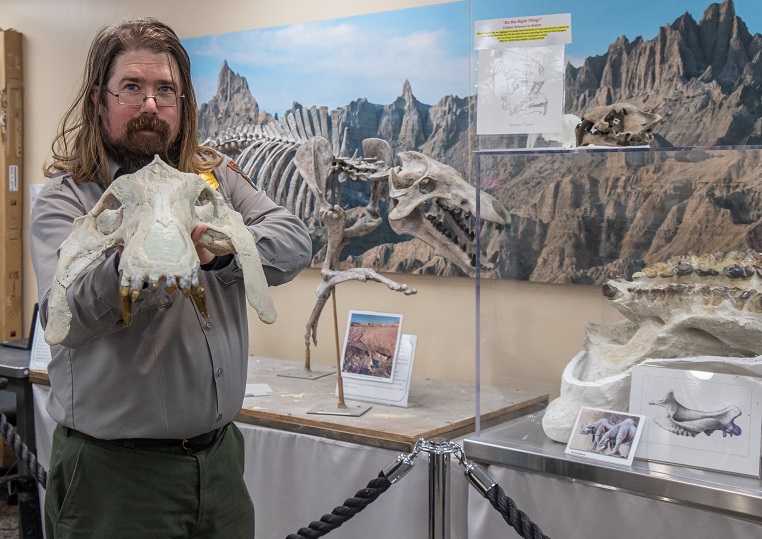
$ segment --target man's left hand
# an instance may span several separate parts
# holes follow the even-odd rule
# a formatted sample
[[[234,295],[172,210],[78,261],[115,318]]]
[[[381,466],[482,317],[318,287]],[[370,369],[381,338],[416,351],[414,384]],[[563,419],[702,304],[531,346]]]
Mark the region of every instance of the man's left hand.
[[[191,233],[191,239],[196,248],[197,253],[201,266],[212,263],[216,257],[212,252],[198,244],[201,238],[206,231],[208,227],[206,224],[199,224]]]

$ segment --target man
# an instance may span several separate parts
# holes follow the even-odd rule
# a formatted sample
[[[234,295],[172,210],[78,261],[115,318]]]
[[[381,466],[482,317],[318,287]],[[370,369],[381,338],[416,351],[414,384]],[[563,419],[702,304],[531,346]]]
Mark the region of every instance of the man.
[[[202,317],[188,298],[159,289],[155,294],[144,287],[133,304],[131,325],[124,327],[119,298],[119,249],[110,249],[81,273],[66,295],[72,311],[71,331],[60,345],[53,346],[49,372],[51,388],[46,410],[59,425],[55,430],[45,503],[45,522],[47,538],[250,538],[254,536],[254,509],[243,480],[243,438],[232,422],[242,403],[247,375],[248,341],[245,292],[238,264],[232,255],[217,257],[197,245],[209,318]],[[311,259],[311,243],[304,224],[256,189],[229,159],[197,144],[197,106],[191,82],[189,57],[172,29],[154,19],[139,19],[105,27],[91,44],[80,93],[64,117],[53,147],[53,160],[46,173],[52,179],[43,187],[33,210],[29,243],[37,279],[42,324],[46,325],[48,292],[57,266],[57,249],[70,233],[74,219],[89,212],[111,182],[148,164],[156,154],[181,172],[207,173],[208,181],[242,217],[255,235],[269,285],[290,281]],[[190,235],[197,243],[206,227],[200,224]]]

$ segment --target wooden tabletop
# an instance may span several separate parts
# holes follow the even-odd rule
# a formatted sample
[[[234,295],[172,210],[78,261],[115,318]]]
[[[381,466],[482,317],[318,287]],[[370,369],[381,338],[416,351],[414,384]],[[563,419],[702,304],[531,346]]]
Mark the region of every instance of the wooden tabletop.
[[[272,391],[269,395],[246,398],[236,421],[287,431],[296,432],[365,445],[410,452],[418,439],[452,439],[474,432],[476,405],[474,384],[412,378],[407,407],[392,406],[346,399],[347,407],[366,405],[372,407],[359,417],[310,413],[316,409],[337,410],[336,373],[316,379],[296,378],[282,375],[297,373],[303,369],[303,363],[252,356],[249,361],[248,383],[269,384]],[[481,427],[485,428],[528,413],[547,403],[548,395],[525,390],[503,389],[482,386],[480,399]],[[31,383],[48,385],[47,373],[43,371],[32,371],[29,376]],[[329,369],[325,367],[317,367],[316,371]]]

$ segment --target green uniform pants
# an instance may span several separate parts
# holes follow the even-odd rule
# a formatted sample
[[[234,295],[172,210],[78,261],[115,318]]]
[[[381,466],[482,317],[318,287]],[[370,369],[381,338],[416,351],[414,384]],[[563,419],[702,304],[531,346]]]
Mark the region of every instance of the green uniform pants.
[[[81,438],[59,426],[55,429],[45,500],[45,527],[47,539],[152,539],[199,538],[254,539],[254,508],[243,479],[244,459],[244,444],[242,434],[232,422],[210,448],[189,453],[179,448],[141,449],[125,447],[117,443]]]

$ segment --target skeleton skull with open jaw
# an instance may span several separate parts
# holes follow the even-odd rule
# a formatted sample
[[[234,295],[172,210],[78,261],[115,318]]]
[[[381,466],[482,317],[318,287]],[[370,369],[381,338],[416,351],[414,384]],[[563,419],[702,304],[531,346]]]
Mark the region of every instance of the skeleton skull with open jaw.
[[[121,176],[109,186],[93,209],[87,214],[75,220],[71,234],[61,245],[57,270],[49,295],[48,322],[44,337],[49,344],[61,343],[70,329],[71,315],[65,292],[81,272],[107,249],[119,245],[125,245],[119,265],[122,312],[125,325],[131,322],[131,306],[146,282],[153,293],[163,283],[168,294],[180,288],[186,297],[191,296],[203,316],[207,315],[203,289],[199,283],[199,260],[189,233],[201,223],[208,226],[199,243],[217,255],[236,253],[243,272],[247,299],[264,323],[273,323],[276,315],[257,249],[255,237],[245,225],[241,215],[227,207],[222,196],[210,187],[203,178],[194,174],[180,172],[170,167],[157,156],[150,164],[133,174]],[[118,203],[118,209],[109,208]]]
[[[607,106],[597,107],[585,113],[576,129],[577,146],[595,145],[606,146],[627,146],[639,144],[646,144],[653,141],[653,127],[663,119],[660,115],[643,111],[628,103],[618,103]]]
[[[477,190],[462,179],[455,169],[417,152],[407,151],[399,154],[402,166],[389,170],[389,188],[391,203],[389,222],[392,229],[399,234],[409,234],[423,241],[434,248],[436,252],[461,267],[473,267],[477,264],[474,244],[476,231],[472,218],[476,213]],[[479,192],[480,219],[501,228],[509,222],[509,213],[496,199],[484,192]],[[483,270],[490,271],[494,269],[494,259],[481,264]],[[487,260],[488,256],[482,254],[482,260]]]

